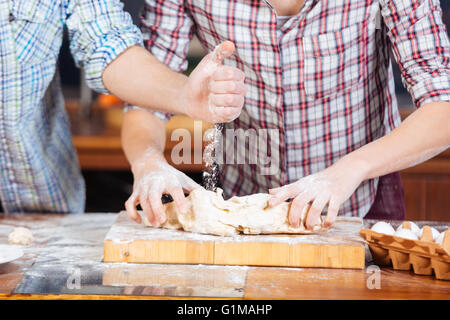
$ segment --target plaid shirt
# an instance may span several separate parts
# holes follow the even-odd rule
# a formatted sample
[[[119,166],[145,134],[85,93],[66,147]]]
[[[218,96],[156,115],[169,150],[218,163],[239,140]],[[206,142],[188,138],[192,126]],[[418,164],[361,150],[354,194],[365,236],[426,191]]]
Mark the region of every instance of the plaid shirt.
[[[71,50],[76,61],[86,72],[88,84],[95,90],[105,92],[101,77],[104,69],[115,57],[129,47],[142,41],[142,37],[138,29],[132,24],[131,17],[122,10],[122,4],[117,0],[0,0],[0,197],[5,212],[83,212],[85,199],[84,184],[72,140],[58,75],[56,71],[57,60],[62,41],[64,24],[68,27],[71,41]]]
[[[147,0],[142,22],[142,29],[147,48],[160,60],[176,71],[183,71],[187,68],[186,56],[191,38],[194,32],[208,52],[225,39],[235,43],[238,52],[224,63],[242,69],[246,74],[246,83],[249,89],[241,116],[225,127],[251,129],[277,128],[280,133],[279,153],[280,173],[271,176],[259,175],[257,165],[236,165],[228,164],[223,167],[223,189],[228,196],[264,192],[269,188],[280,186],[325,169],[345,155],[387,134],[401,122],[397,106],[390,57],[391,48],[402,72],[403,82],[417,106],[433,101],[450,100],[449,43],[438,0],[306,0],[299,14],[291,18],[277,32],[277,14],[266,0]],[[369,210],[376,194],[378,178],[363,183],[341,209],[340,214],[363,217]],[[170,115],[157,113],[162,118],[167,120]]]

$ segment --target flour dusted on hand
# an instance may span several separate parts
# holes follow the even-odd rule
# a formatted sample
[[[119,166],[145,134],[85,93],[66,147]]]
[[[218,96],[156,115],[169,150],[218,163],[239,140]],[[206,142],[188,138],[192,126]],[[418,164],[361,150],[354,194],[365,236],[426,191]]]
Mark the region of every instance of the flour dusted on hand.
[[[268,204],[271,195],[262,193],[239,197],[234,197],[228,200],[224,200],[222,196],[222,191],[219,187],[216,192],[210,191],[203,188],[197,188],[191,192],[188,198],[190,204],[190,208],[186,214],[177,214],[177,210],[174,203],[165,204],[165,212],[168,220],[161,227],[172,229],[182,229],[186,231],[223,236],[231,236],[239,234],[249,234],[310,233],[304,226],[309,207],[306,207],[302,213],[301,222],[298,228],[294,228],[289,225],[288,218],[290,203],[284,202],[271,208]],[[321,228],[321,221],[315,226],[314,232]],[[151,226],[148,222],[144,217],[144,223],[148,226]]]

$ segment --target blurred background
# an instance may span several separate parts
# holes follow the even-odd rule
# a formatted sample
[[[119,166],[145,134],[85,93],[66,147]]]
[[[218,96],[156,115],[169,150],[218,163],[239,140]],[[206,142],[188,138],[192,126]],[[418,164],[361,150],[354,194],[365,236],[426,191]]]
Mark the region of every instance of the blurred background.
[[[72,125],[73,140],[79,156],[80,162],[86,182],[87,192],[86,212],[117,212],[123,209],[124,203],[132,191],[132,175],[127,161],[121,149],[120,136],[123,102],[113,96],[96,94],[89,89],[84,82],[82,72],[76,68],[70,54],[66,35],[60,57],[59,64],[66,103]],[[448,150],[440,155],[418,166],[402,171],[402,176],[405,192],[407,211],[407,218],[413,220],[431,220],[450,221],[450,151]],[[396,90],[402,118],[406,118],[414,109],[409,95],[401,83],[400,71],[394,62],[394,69],[396,84]],[[168,138],[173,129],[181,127],[193,131],[193,120],[180,116],[176,116],[168,123],[166,129]],[[189,71],[193,69],[204,54],[203,48],[195,38],[189,51]],[[139,25],[139,16],[144,0],[121,0],[125,4],[125,8],[132,16],[135,24]],[[201,182],[202,165],[183,165],[178,167],[197,181]],[[441,4],[444,13],[443,17],[449,31],[450,25],[450,2],[445,0]],[[176,142],[168,142],[166,148],[166,155],[170,154],[171,149]],[[209,126],[205,124],[202,129],[206,130]]]

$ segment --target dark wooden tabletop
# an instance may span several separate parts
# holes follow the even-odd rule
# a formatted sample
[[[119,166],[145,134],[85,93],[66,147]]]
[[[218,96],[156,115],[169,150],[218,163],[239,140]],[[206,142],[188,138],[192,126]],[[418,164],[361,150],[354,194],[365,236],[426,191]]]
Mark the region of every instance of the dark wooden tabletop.
[[[379,270],[379,288],[374,288],[372,278],[377,267],[372,265],[368,250],[365,270],[336,269],[257,267],[232,266],[136,264],[103,263],[103,240],[117,214],[87,214],[75,215],[29,214],[25,215],[0,215],[0,244],[7,244],[7,237],[15,226],[25,226],[32,230],[35,240],[31,245],[23,248],[25,253],[23,257],[10,263],[0,264],[0,299],[166,299],[181,298],[284,299],[450,299],[450,282],[437,280],[432,276],[418,276],[409,271],[395,271],[388,267],[384,267]],[[426,223],[443,228],[442,223]],[[366,221],[367,226],[372,221]]]

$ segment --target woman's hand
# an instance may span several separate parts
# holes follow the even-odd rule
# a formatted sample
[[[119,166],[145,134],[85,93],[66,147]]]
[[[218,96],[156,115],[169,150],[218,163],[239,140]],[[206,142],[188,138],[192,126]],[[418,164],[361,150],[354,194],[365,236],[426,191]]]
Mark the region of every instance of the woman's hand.
[[[172,167],[164,160],[156,160],[151,156],[147,156],[140,160],[138,164],[134,166],[133,171],[134,181],[133,192],[125,204],[128,215],[137,223],[141,223],[141,218],[137,211],[136,206],[140,204],[145,215],[152,226],[158,227],[166,221],[165,211],[161,199],[163,194],[170,194],[175,202],[177,208],[181,214],[185,214],[188,209],[189,204],[184,195],[184,191],[189,192],[199,187],[199,185],[186,175]]]
[[[329,227],[334,223],[340,207],[354,192],[359,185],[365,180],[367,167],[364,163],[352,160],[350,157],[345,157],[340,160],[328,168],[322,171],[303,178],[291,184],[269,190],[269,193],[273,195],[269,205],[274,206],[291,198],[293,199],[290,209],[289,216],[289,223],[294,227],[298,227],[301,214],[305,206],[312,202],[305,225],[308,229],[312,229],[317,223],[322,211],[326,205],[328,205],[327,218],[326,216],[325,227]]]
[[[247,89],[244,83],[245,76],[244,72],[236,68],[222,65],[223,60],[233,54],[235,47],[231,41],[226,41],[221,44],[212,52],[203,58],[203,59],[190,75],[179,95],[179,104],[186,106],[185,114],[193,118],[215,123],[231,122],[239,116],[242,110]]]

